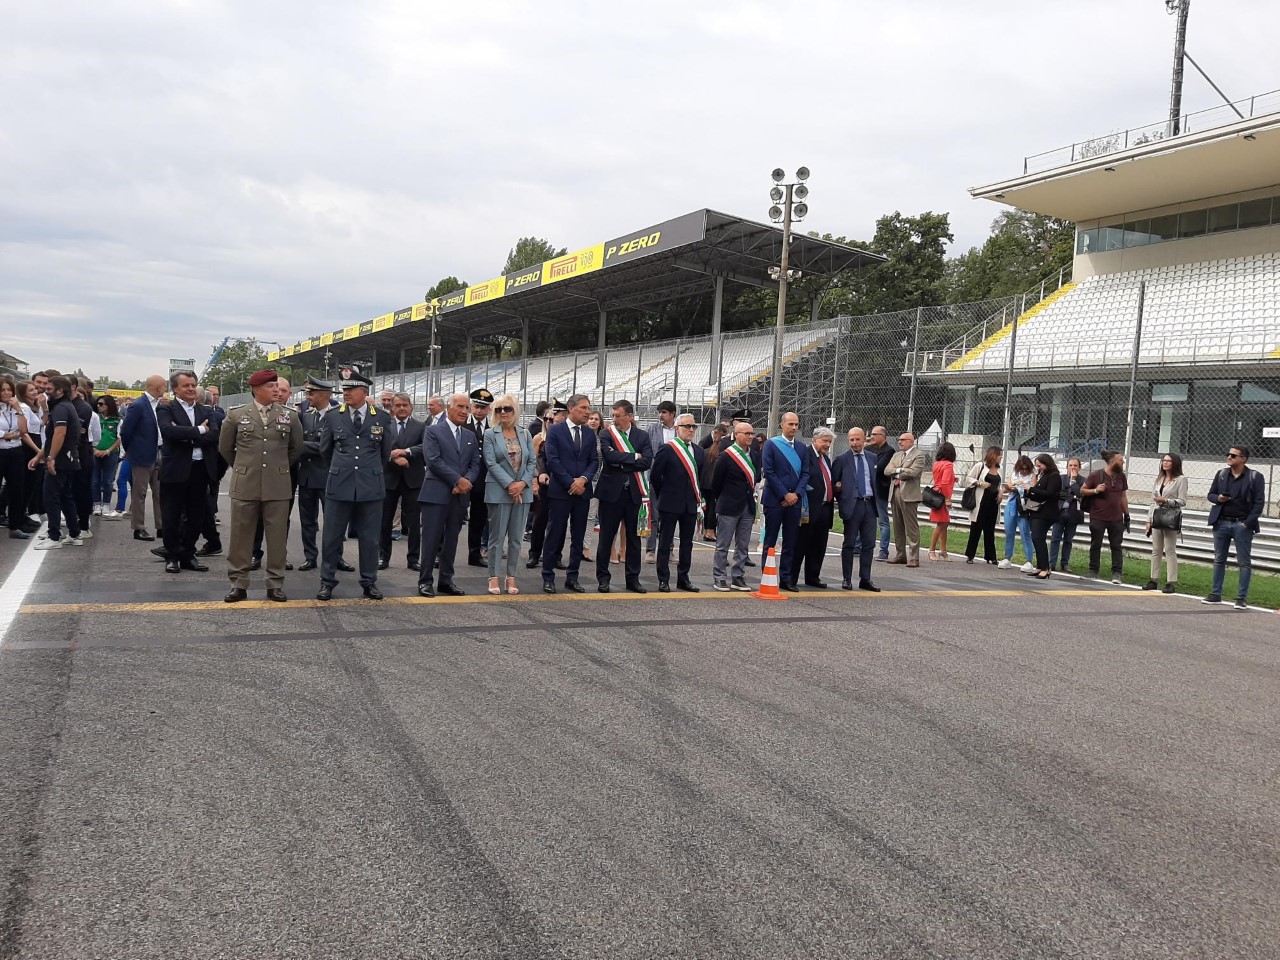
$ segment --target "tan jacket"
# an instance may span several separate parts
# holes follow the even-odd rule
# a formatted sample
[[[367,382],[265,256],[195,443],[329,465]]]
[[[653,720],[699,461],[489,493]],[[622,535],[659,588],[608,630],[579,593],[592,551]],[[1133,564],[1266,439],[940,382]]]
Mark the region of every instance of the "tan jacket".
[[[890,480],[890,499],[893,497],[895,475],[901,486],[901,495],[904,502],[921,502],[921,488],[920,479],[925,470],[927,459],[923,450],[916,444],[908,451],[897,451],[885,467],[884,473]]]
[[[293,488],[290,468],[300,457],[303,447],[303,429],[297,412],[275,403],[269,408],[266,425],[259,415],[256,405],[251,404],[230,409],[222,426],[219,441],[219,452],[229,465],[231,474],[230,495],[233,499],[257,501],[290,500]]]

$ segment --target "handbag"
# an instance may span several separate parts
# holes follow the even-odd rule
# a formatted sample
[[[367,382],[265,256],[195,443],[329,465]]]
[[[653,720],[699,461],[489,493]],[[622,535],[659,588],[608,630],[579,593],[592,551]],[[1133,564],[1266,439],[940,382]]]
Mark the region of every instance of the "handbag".
[[[921,499],[923,503],[931,509],[942,509],[946,504],[946,497],[930,485],[922,488],[921,493]]]
[[[1176,531],[1181,531],[1182,525],[1182,509],[1178,507],[1172,507],[1161,505],[1155,507],[1151,515],[1151,525],[1153,529]]]
[[[971,511],[975,509],[977,505],[977,492],[978,488],[975,486],[967,486],[962,493],[961,505],[962,509],[967,511]]]

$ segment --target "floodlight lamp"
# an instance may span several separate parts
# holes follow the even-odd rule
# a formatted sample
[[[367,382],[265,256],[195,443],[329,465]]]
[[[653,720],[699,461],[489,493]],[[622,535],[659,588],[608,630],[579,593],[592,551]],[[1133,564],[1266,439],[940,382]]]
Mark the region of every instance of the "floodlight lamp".
[[[776,222],[783,218],[783,211],[781,207],[774,205],[769,210],[769,217]]]
[[[793,205],[793,213],[796,219],[803,219],[807,214],[808,208],[806,203],[801,202]]]
[[[784,196],[784,190],[779,186],[775,186],[770,191],[770,199],[775,203],[781,202]]]
[[[775,168],[772,172],[772,178],[776,183],[780,183],[785,178],[785,171],[781,168]]]
[[[794,187],[793,191],[793,195],[796,200],[803,200],[809,195],[809,189],[802,183]]]
[[[809,167],[803,166],[796,171],[796,178],[800,181],[806,181],[810,175]]]

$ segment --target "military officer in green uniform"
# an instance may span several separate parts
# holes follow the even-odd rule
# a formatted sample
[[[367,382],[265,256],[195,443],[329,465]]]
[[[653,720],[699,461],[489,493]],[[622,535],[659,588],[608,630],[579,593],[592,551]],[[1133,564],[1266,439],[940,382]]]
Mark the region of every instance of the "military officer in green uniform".
[[[277,373],[273,370],[260,370],[249,377],[253,401],[228,412],[219,439],[219,452],[230,467],[231,528],[228,555],[228,575],[233,589],[224,598],[229,604],[247,599],[255,529],[261,517],[266,541],[266,583],[268,600],[287,601],[283,589],[289,514],[292,494],[291,466],[298,460],[303,448],[303,430],[297,413],[276,402]]]
[[[379,601],[384,596],[376,584],[383,503],[385,496],[384,466],[394,445],[389,413],[378,408],[367,399],[371,381],[352,365],[341,367],[340,380],[344,403],[324,417],[321,430],[320,454],[331,458],[325,496],[322,555],[321,586],[316,599],[329,601],[338,582],[336,576],[344,536],[349,524],[355,527],[358,537],[360,582],[365,597]]]

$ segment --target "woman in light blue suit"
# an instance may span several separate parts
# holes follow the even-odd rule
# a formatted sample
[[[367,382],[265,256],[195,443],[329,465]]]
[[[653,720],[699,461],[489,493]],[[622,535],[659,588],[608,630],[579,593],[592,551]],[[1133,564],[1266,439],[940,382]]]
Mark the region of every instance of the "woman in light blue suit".
[[[488,542],[489,594],[497,595],[504,591],[499,587],[504,537],[506,542],[506,594],[519,594],[515,574],[519,561],[528,512],[532,501],[532,479],[535,466],[531,435],[519,422],[519,407],[511,393],[496,398],[492,408],[493,425],[483,432],[483,455],[487,470],[485,482],[485,501],[489,510],[489,538]]]

